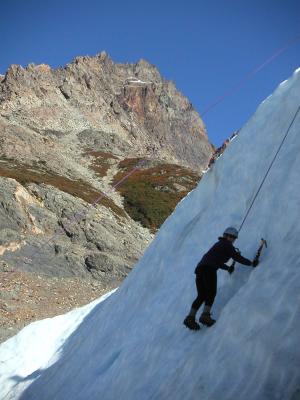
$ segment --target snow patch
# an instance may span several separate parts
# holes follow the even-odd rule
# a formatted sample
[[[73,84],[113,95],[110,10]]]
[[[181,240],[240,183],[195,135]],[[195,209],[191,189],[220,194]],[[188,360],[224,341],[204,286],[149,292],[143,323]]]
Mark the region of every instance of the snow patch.
[[[39,377],[44,369],[48,368],[59,360],[61,356],[64,343],[82,322],[87,315],[99,304],[104,301],[117,290],[114,290],[91,303],[85,306],[67,313],[67,314],[34,322],[27,326],[16,335],[0,345],[0,399],[16,399],[21,392],[32,382]]]
[[[133,78],[134,79],[128,78],[130,79],[126,79],[125,84],[135,84],[133,85],[138,84],[136,85],[140,84],[145,85],[151,84],[154,82],[148,81],[143,81],[139,79]]]
[[[287,80],[283,80],[285,81],[281,82],[279,86],[281,86],[287,83],[289,81]]]

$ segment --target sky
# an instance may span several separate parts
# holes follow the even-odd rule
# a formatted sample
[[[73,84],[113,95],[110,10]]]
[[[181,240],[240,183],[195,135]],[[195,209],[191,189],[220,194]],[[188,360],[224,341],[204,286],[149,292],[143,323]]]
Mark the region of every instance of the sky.
[[[172,215],[166,220],[138,263],[115,293],[99,299],[81,309],[76,309],[64,315],[37,321],[29,325],[16,335],[0,345],[0,400],[7,400],[200,400],[300,400],[300,348],[299,344],[300,314],[299,221],[300,185],[294,184],[300,180],[300,68],[287,83],[282,85],[259,109],[209,171],[205,173],[198,186],[178,204]],[[210,329],[201,325],[200,331],[190,331],[182,324],[196,295],[194,268],[200,258],[214,243],[228,225],[240,226],[253,199],[255,200],[235,243],[246,258],[253,259],[263,236],[269,244],[261,253],[259,265],[255,268],[236,263],[233,275],[219,269],[217,295],[212,307],[213,316],[217,322]],[[289,125],[289,130],[283,145],[277,153]],[[262,178],[268,170],[267,177],[261,186]],[[197,319],[203,310],[203,305],[197,313]]]
[[[115,0],[111,2],[99,0],[53,0],[49,1],[27,0],[0,0],[0,74],[4,74],[10,64],[46,63],[53,67],[63,66],[79,55],[94,55],[105,50],[115,62],[134,63],[143,58],[155,65],[166,79],[174,81],[177,87],[190,101],[203,118],[211,142],[218,146],[236,130],[240,129],[260,104],[283,80],[287,79],[300,64],[300,2],[296,0],[210,0],[188,0],[184,2],[176,0],[153,0],[149,1],[135,0]],[[287,45],[287,49],[247,80],[247,75]],[[239,89],[225,96],[221,102],[212,107],[216,101],[237,85]]]

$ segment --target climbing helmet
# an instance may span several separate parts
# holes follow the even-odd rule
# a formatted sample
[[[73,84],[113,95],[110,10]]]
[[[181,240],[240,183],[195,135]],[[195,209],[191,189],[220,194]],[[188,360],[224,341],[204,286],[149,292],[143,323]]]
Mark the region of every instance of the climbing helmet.
[[[238,232],[236,228],[232,227],[228,227],[224,232],[224,236],[225,234],[233,237],[238,238]]]

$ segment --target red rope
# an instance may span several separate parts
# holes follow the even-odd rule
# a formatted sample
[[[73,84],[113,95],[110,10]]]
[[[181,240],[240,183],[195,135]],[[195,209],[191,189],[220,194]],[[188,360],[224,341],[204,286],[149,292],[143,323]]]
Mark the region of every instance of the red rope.
[[[275,59],[292,46],[292,45],[300,40],[300,34],[287,42],[284,46],[278,49],[268,58],[262,63],[257,66],[243,77],[242,79],[235,84],[228,90],[224,94],[219,97],[206,108],[200,115],[202,116],[209,112],[213,108],[227,97],[238,91],[242,85],[250,79],[257,73],[267,65],[271,63]]]

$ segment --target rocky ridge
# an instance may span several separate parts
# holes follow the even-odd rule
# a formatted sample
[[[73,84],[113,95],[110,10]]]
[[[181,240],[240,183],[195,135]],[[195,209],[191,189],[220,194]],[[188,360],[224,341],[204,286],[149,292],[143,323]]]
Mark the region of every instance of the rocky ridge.
[[[46,279],[79,279],[84,283],[96,279],[100,290],[108,290],[119,285],[151,241],[156,230],[182,197],[196,185],[213,152],[202,121],[188,100],[175,89],[175,84],[162,78],[157,68],[143,60],[135,64],[115,64],[106,53],[102,52],[94,57],[78,57],[65,67],[53,69],[46,65],[11,66],[4,77],[0,77],[0,250],[1,260],[0,271],[19,271]]]
[[[34,139],[35,148],[31,154],[23,150],[23,161],[39,160],[39,150],[59,143],[63,145],[80,144],[80,148],[91,145],[95,151],[104,150],[127,157],[136,156],[147,156],[187,166],[199,171],[207,164],[207,159],[211,149],[203,123],[189,101],[176,90],[174,83],[163,79],[156,68],[143,60],[135,64],[116,64],[103,52],[96,57],[77,57],[74,61],[63,68],[53,69],[46,65],[30,65],[25,69],[20,66],[12,65],[7,72],[0,86],[0,114],[5,128],[12,124],[15,130],[19,126],[31,130],[31,144]],[[16,131],[15,136],[22,140]],[[29,150],[30,141],[26,140]]]

